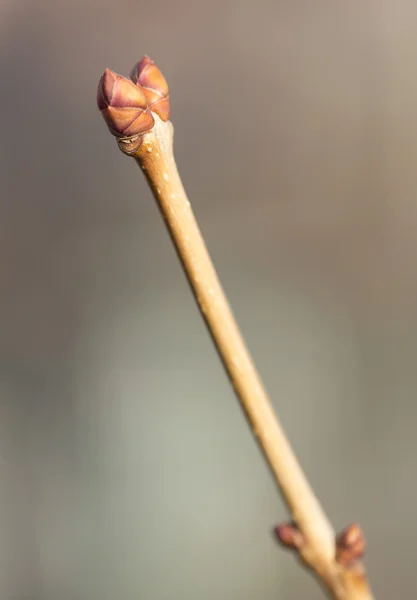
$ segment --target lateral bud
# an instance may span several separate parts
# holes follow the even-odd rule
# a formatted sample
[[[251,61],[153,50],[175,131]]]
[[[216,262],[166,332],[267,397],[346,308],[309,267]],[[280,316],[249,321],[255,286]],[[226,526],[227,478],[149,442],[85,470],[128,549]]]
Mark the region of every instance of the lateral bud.
[[[97,105],[111,133],[118,138],[128,138],[140,136],[152,129],[154,125],[154,119],[150,110],[144,93],[142,89],[134,84],[128,79],[108,69],[106,69],[99,82],[97,93]]]
[[[131,74],[131,78],[134,83],[142,88],[148,103],[149,108],[159,116],[164,121],[169,120],[170,114],[169,92],[167,83],[162,73],[155,63],[146,55],[133,67]]]
[[[296,525],[292,523],[283,523],[278,525],[274,529],[274,533],[279,542],[284,546],[291,549],[298,550],[303,546],[304,542],[304,537],[302,533]]]
[[[363,556],[366,544],[364,535],[359,525],[355,523],[345,528],[337,537],[336,542],[336,562],[346,567],[352,566],[355,563]]]

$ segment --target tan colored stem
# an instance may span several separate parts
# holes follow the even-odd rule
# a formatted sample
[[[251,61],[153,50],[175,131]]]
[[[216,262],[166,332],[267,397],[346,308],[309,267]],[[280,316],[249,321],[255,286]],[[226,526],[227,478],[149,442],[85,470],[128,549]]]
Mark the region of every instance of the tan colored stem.
[[[145,135],[139,147],[119,141],[121,150],[135,157],[149,183],[169,231],[197,302],[243,409],[295,521],[305,540],[299,551],[301,558],[318,576],[333,598],[340,600],[371,600],[372,596],[361,567],[351,571],[335,563],[335,534],[306,478],[275,414],[235,320],[218,278],[179,176],[173,154],[173,128],[170,122],[163,123],[155,114],[155,128]]]

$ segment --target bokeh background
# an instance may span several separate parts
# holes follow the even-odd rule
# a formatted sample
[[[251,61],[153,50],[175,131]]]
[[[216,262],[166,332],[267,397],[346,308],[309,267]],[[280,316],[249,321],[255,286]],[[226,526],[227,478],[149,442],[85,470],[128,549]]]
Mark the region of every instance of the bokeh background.
[[[177,159],[189,196],[237,317],[278,412],[305,470],[337,530],[359,520],[368,539],[367,569],[378,600],[415,596],[416,519],[417,319],[417,4],[412,1],[313,2],[288,0],[134,1],[75,0],[71,2],[0,0],[1,129],[0,270],[0,599],[5,600],[159,600],[170,599],[230,600],[323,598],[320,588],[272,538],[270,528],[288,515],[243,417],[194,304],[154,202],[136,165],[119,152],[95,106],[96,85],[105,66],[126,74],[145,52],[158,62],[170,84]]]

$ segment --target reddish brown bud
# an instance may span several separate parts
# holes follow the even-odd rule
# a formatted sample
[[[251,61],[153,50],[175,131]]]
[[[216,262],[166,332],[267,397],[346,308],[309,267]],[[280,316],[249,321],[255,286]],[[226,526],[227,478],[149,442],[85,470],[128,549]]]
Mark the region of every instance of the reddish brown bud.
[[[147,104],[146,98],[142,89],[134,84],[128,79],[108,69],[106,69],[99,82],[97,93],[97,104],[106,123],[111,133],[118,138],[123,138],[141,135],[152,129],[154,125],[154,120]]]
[[[282,523],[274,528],[274,533],[277,538],[281,544],[289,548],[296,549],[300,549],[304,543],[304,537],[302,533],[295,524]]]
[[[167,83],[159,68],[156,65],[148,56],[144,56],[135,66],[131,73],[131,78],[134,83],[142,87],[148,103],[149,108],[159,116],[163,121],[167,121],[170,115],[169,92]]]
[[[359,560],[365,551],[365,538],[358,524],[352,524],[342,531],[337,538],[336,543],[336,561],[343,566],[350,566]]]

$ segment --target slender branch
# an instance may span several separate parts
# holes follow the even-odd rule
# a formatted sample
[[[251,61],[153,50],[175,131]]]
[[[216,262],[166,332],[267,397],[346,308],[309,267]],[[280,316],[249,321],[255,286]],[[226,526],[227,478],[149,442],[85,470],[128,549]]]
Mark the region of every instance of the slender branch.
[[[142,143],[133,155],[146,177],[162,214],[202,314],[248,420],[286,501],[296,524],[303,537],[299,550],[301,557],[322,578],[337,600],[370,599],[371,595],[364,582],[362,595],[358,595],[358,582],[362,577],[362,573],[355,572],[355,577],[344,577],[346,570],[335,562],[335,534],[329,522],[311,489],[275,414],[232,313],[216,273],[179,176],[173,153],[173,125],[169,122],[164,123],[155,115],[155,126],[150,132],[144,135]],[[129,153],[129,145],[122,141],[118,143],[123,151]]]
[[[126,154],[134,157],[146,177],[165,222],[203,317],[242,407],[293,518],[293,524],[277,527],[277,534],[282,543],[296,550],[301,559],[316,575],[334,600],[372,600],[373,596],[368,585],[364,569],[359,559],[363,551],[364,541],[360,530],[356,527],[347,529],[336,541],[334,531],[307,480],[275,414],[235,320],[211,260],[177,170],[173,152],[173,126],[169,121],[161,120],[157,114],[152,113],[155,123],[151,130],[133,137],[118,139],[119,148]]]
[[[213,265],[177,171],[172,149],[173,127],[170,122],[164,123],[155,116],[155,127],[145,137],[135,156],[147,179],[165,221],[198,304],[239,399],[262,449],[285,497],[295,520],[306,537],[313,542],[313,547],[319,547],[327,560],[334,554],[334,533],[306,480],[274,413],[229,306]]]

